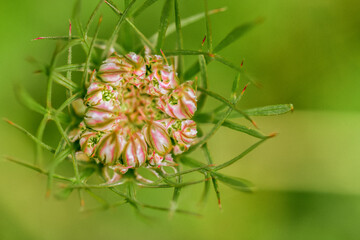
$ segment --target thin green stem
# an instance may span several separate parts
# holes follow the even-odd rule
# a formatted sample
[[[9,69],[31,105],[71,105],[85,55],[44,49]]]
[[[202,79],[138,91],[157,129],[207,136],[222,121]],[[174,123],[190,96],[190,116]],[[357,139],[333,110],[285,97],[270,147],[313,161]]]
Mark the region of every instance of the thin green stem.
[[[20,126],[9,120],[4,118],[4,122],[5,121],[12,126],[16,128],[27,135],[28,136],[36,143],[41,147],[42,147],[51,152],[52,153],[56,152],[55,151],[55,149],[41,141],[38,137],[36,137],[29,132],[27,130]]]
[[[82,82],[81,86],[84,86],[86,89],[86,87],[88,83],[88,79],[89,73],[88,75],[88,70],[90,63],[94,47],[94,44],[96,40],[97,36],[99,32],[100,26],[102,21],[102,17],[100,17],[96,29],[95,33],[90,45],[87,57],[85,64],[82,80]]]
[[[69,46],[68,51],[68,53],[67,64],[70,65],[72,64],[72,46]],[[69,35],[68,42],[70,43],[72,36],[72,27],[70,19],[69,22]],[[67,72],[67,79],[71,80],[72,78],[72,72],[73,71],[69,70]],[[67,92],[67,98],[71,97],[72,95],[72,91],[70,88]],[[70,114],[71,112],[71,110],[69,106],[68,111]]]
[[[163,46],[167,29],[169,24],[169,19],[170,11],[172,3],[172,0],[165,0],[165,2],[163,6],[160,19],[160,23],[158,32],[158,36],[156,44],[156,48],[158,54],[159,53]]]
[[[212,34],[210,18],[208,12],[208,1],[206,0],[204,0],[204,4],[206,20],[206,25],[207,37],[206,35],[207,41],[208,49],[211,54],[212,52]]]
[[[23,162],[20,161],[8,156],[4,156],[3,158],[17,164],[33,170],[37,172],[45,175],[49,175],[49,172],[39,167]],[[57,179],[66,181],[70,182],[74,182],[74,180],[70,178],[65,177],[57,174],[54,174],[53,177]]]
[[[122,13],[120,18],[107,44],[102,56],[102,59],[105,59],[108,55],[112,46],[114,45],[118,37],[119,31],[120,31],[120,27],[122,23],[126,18],[130,10],[136,1],[137,0],[133,0],[128,6],[125,10],[124,13]],[[110,4],[106,1],[106,2],[108,5]]]
[[[55,116],[54,120],[59,131],[62,137],[71,149],[73,147],[72,144],[69,139],[66,133],[61,125],[60,121]],[[79,172],[78,165],[74,152],[75,151],[71,151],[73,167],[76,179],[77,179],[77,182],[80,182],[80,176]]]
[[[221,210],[221,200],[220,193],[218,185],[218,181],[217,180],[211,173],[212,172],[208,172],[207,171],[206,176],[211,176],[212,181],[214,190],[218,201],[218,205]],[[208,145],[205,143],[202,147],[203,153],[204,151],[205,157],[206,159],[209,164],[213,164],[213,161],[208,148]],[[204,200],[207,196],[207,194],[204,189],[204,193],[203,198]]]
[[[233,164],[244,157],[249,153],[256,148],[261,144],[269,138],[265,138],[267,139],[262,139],[251,146],[243,152],[237,156],[230,160],[222,164],[215,167],[214,170],[217,171],[224,168],[229,166]]]
[[[208,165],[201,167],[191,169],[178,172],[173,174],[169,174],[165,175],[166,178],[170,178],[185,175],[183,174],[187,174],[199,171],[200,170],[202,170],[206,168],[210,168],[212,167],[212,163],[209,165]]]
[[[84,36],[84,40],[87,41],[89,29],[90,29],[90,26],[96,14],[99,10],[101,6],[104,2],[104,0],[100,0],[99,2],[92,13],[87,23],[85,30]]]
[[[172,217],[178,206],[178,202],[180,195],[182,187],[178,185],[181,185],[182,183],[182,176],[180,175],[176,177],[176,182],[178,186],[174,188],[173,195],[171,203],[169,212],[169,216]],[[180,168],[179,165],[174,168],[176,172],[176,173],[180,172]]]
[[[180,11],[179,6],[179,2],[178,0],[174,0],[175,14],[175,19],[177,38],[177,48],[178,50],[182,50],[183,48],[183,37],[181,25]],[[184,59],[182,55],[178,56],[178,64],[177,71],[179,78],[181,82],[185,79],[183,79]]]
[[[208,79],[206,63],[205,57],[203,55],[199,55],[198,58],[199,58],[199,62],[201,73],[200,79],[201,81],[201,85],[204,89],[208,89]],[[202,93],[199,98],[198,100],[197,111],[201,111],[205,104],[207,96],[206,94]]]
[[[169,208],[156,206],[142,203],[140,203],[140,205],[141,207],[148,208],[156,210],[164,211],[168,211],[171,209]],[[179,209],[175,209],[175,212],[189,215],[192,215],[200,217],[203,215],[197,213],[185,210]]]
[[[47,149],[52,152],[54,151],[54,149],[47,145],[43,143],[42,138],[43,140],[43,136],[46,126],[46,125],[49,119],[49,115],[47,114],[45,114],[40,123],[37,130],[36,137],[31,137],[33,136],[29,135],[36,143],[35,155],[35,159],[34,163],[36,164],[40,164],[42,161],[42,155],[41,148],[43,147]]]
[[[140,39],[144,44],[150,48],[152,52],[155,52],[155,47],[153,45],[145,35],[134,25],[130,19],[126,18],[125,21],[132,27],[135,32],[140,38]],[[106,1],[105,2],[114,12],[120,16],[123,16],[123,12],[122,14],[115,6],[110,3]]]
[[[198,87],[198,90],[214,98],[215,99],[220,101],[224,103],[230,107],[233,110],[240,113],[241,114],[255,126],[256,126],[255,122],[244,112],[236,107],[235,105],[228,100],[222,96],[214,92],[208,90],[201,87]]]
[[[49,196],[52,189],[52,186],[54,174],[57,167],[60,163],[66,159],[71,152],[71,150],[70,148],[66,149],[62,152],[60,152],[61,150],[64,146],[65,142],[63,140],[61,141],[60,141],[57,148],[53,159],[51,164],[49,168],[48,174],[47,191],[47,195]]]
[[[62,111],[68,106],[70,106],[72,102],[79,98],[81,95],[81,93],[79,92],[75,94],[70,97],[63,102],[60,107],[56,110],[56,114],[58,114]]]

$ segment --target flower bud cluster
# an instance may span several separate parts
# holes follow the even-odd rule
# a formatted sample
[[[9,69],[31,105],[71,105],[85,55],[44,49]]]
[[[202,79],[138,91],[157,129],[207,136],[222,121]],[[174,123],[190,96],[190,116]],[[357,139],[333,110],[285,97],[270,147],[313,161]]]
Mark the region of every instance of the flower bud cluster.
[[[194,142],[197,134],[196,123],[191,119],[196,110],[196,93],[192,85],[192,80],[180,84],[174,67],[167,64],[163,57],[158,55],[147,55],[143,57],[134,53],[122,56],[115,54],[105,60],[96,74],[91,80],[84,101],[86,108],[84,119],[78,128],[71,133],[71,139],[75,141],[79,140],[81,151],[78,155],[94,160],[112,168],[117,172],[124,173],[130,168],[136,168],[142,166],[161,166],[173,164],[173,155],[177,155],[187,151]]]

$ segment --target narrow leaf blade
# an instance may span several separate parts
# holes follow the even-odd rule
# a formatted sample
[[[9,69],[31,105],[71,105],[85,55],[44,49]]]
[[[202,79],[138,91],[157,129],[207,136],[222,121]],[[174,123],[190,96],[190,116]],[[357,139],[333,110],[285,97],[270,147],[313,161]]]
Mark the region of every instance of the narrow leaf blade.
[[[244,192],[248,192],[250,193],[254,191],[254,187],[252,183],[249,181],[241,178],[228,176],[221,174],[217,172],[212,172],[212,175],[218,180],[224,183],[230,187],[236,190],[238,190]]]
[[[159,0],[146,0],[141,6],[136,9],[132,15],[134,18],[138,16],[145,10]]]
[[[163,46],[165,38],[166,31],[168,27],[169,23],[169,17],[171,9],[172,4],[172,0],[165,0],[164,6],[163,7],[161,16],[160,21],[159,32],[156,45],[156,49],[159,53],[160,51],[160,50]]]
[[[280,104],[276,105],[272,105],[261,107],[244,110],[245,113],[250,116],[274,116],[289,113],[287,112],[292,112],[294,109],[293,104]],[[240,113],[236,112],[235,112],[230,115],[230,118],[234,118],[243,117]]]
[[[46,108],[41,105],[37,102],[28,94],[24,88],[19,86],[19,87],[16,88],[16,92],[20,102],[25,105],[25,106],[31,110],[41,114],[43,115],[47,113],[47,112]]]
[[[4,119],[5,121],[19,130],[24,133],[31,138],[34,142],[38,144],[42,147],[53,153],[55,152],[55,149],[46,144],[32,134],[22,127],[7,119]]]
[[[214,48],[214,53],[218,52],[227,47],[231,44],[237,40],[254,27],[260,21],[252,21],[254,22],[245,23],[240,25],[236,27],[230,32],[226,35],[224,39],[222,39],[218,45]]]

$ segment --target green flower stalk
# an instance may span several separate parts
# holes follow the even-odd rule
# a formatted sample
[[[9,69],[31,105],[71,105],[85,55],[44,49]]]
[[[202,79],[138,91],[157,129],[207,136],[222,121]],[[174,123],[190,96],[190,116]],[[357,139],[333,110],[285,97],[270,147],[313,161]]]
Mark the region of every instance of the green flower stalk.
[[[78,34],[73,34],[70,26],[69,35],[64,37],[40,37],[35,40],[46,39],[59,40],[50,66],[42,66],[39,71],[47,75],[48,83],[46,103],[45,107],[35,101],[23,89],[18,92],[21,101],[29,108],[43,115],[36,136],[11,121],[6,121],[28,135],[37,145],[37,157],[34,165],[8,157],[7,159],[48,176],[47,194],[52,193],[54,179],[65,181],[66,185],[55,195],[63,199],[77,189],[82,207],[87,197],[93,197],[106,207],[118,205],[97,196],[96,189],[105,188],[117,195],[138,210],[142,207],[169,211],[171,215],[175,212],[199,215],[196,213],[178,209],[177,204],[182,188],[197,184],[204,184],[204,191],[201,199],[205,201],[211,180],[220,207],[220,198],[219,181],[237,190],[251,192],[254,186],[246,180],[222,174],[220,170],[235,163],[275,134],[266,135],[255,129],[233,122],[231,118],[243,118],[255,126],[252,116],[268,116],[286,113],[293,110],[292,104],[283,104],[244,110],[238,108],[237,104],[242,98],[247,84],[240,83],[240,75],[252,82],[242,64],[236,65],[217,53],[228,46],[259,22],[255,21],[238,26],[232,31],[217,45],[213,47],[210,15],[224,11],[224,8],[207,11],[207,0],[205,0],[205,13],[181,19],[178,0],[165,0],[161,16],[159,31],[148,39],[134,23],[134,18],[140,14],[155,1],[135,4],[136,0],[130,1],[122,12],[110,2],[101,0],[89,19],[85,28],[83,28],[76,7],[74,19]],[[212,159],[207,143],[223,126],[260,140],[230,160],[219,163]],[[207,65],[212,60],[236,70],[237,75],[233,83],[231,96],[227,98],[208,89]],[[104,2],[120,17],[110,39],[98,39],[101,16],[93,37],[88,34],[91,24]],[[205,18],[206,27],[206,46],[202,46],[202,50],[183,50],[182,28]],[[169,208],[146,204],[136,198],[135,192],[140,188],[174,188],[173,198]],[[61,139],[56,147],[50,146],[42,140],[46,124],[50,121],[54,121],[59,131]],[[123,43],[117,40],[121,27],[126,23],[132,31],[127,33],[139,37],[131,49],[125,49]],[[53,108],[52,101],[52,84],[58,84],[66,88],[67,100],[58,108]],[[66,177],[58,174],[56,170],[59,164],[68,161],[73,167],[73,177]],[[72,63],[73,48],[80,44],[87,58],[79,63]],[[166,37],[176,31],[177,38],[175,50],[162,50]],[[40,155],[42,149],[50,151],[54,156],[48,169],[43,168]],[[210,96],[222,104],[214,109],[205,111],[206,101]],[[184,71],[184,55],[194,56],[196,61],[191,67]],[[57,60],[62,53],[67,53],[67,65],[57,67]],[[192,158],[192,151],[202,150],[206,160]],[[175,21],[169,25],[169,17],[174,5]],[[201,176],[193,180],[184,181],[183,175]],[[202,129],[204,124],[214,125],[207,133]],[[75,71],[82,73],[82,78],[78,78],[73,75]],[[147,176],[144,171],[149,172],[152,177]],[[84,191],[90,194],[84,197]]]

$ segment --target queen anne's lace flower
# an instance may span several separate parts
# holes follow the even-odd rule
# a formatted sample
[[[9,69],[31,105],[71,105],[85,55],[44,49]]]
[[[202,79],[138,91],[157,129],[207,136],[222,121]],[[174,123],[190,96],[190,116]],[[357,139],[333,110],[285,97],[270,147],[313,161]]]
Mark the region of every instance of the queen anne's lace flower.
[[[84,119],[79,128],[72,131],[71,140],[79,140],[81,150],[77,153],[83,160],[87,157],[112,168],[115,172],[124,173],[130,168],[136,168],[142,166],[159,167],[173,164],[173,155],[181,154],[190,148],[196,138],[196,123],[190,120],[196,111],[196,92],[192,86],[193,82],[189,81],[180,84],[174,67],[167,64],[161,55],[147,55],[143,57],[134,53],[121,56],[115,53],[104,61],[96,75],[92,78],[85,97],[84,102],[87,108],[85,112]]]

